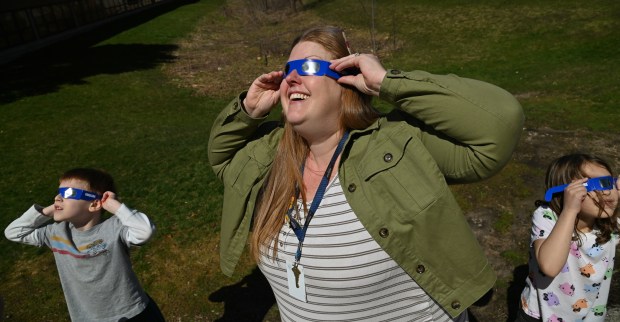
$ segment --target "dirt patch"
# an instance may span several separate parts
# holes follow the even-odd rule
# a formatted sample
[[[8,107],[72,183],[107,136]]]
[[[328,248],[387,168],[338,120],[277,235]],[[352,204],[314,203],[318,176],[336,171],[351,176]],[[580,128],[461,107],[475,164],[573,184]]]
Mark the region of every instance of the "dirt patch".
[[[296,12],[289,6],[289,1],[281,1],[280,10],[265,11],[260,2],[239,0],[229,0],[220,13],[219,17],[208,17],[199,23],[197,30],[188,38],[180,42],[179,49],[173,54],[177,57],[175,63],[164,65],[164,70],[178,86],[194,88],[196,94],[214,97],[230,97],[248,88],[252,81],[260,74],[276,70],[281,70],[287,59],[293,39],[309,26],[318,26],[331,24],[324,19],[308,11]],[[341,24],[352,46],[353,51],[372,52],[374,47],[377,55],[384,58],[399,47],[399,42],[392,39],[386,34],[376,33],[374,45],[369,40],[367,31]],[[278,0],[269,1],[272,7],[277,5]]]

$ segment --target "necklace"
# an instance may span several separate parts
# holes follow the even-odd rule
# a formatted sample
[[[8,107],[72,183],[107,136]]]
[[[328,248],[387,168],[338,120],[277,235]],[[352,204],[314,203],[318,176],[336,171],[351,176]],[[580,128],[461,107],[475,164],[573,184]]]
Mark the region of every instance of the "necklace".
[[[309,168],[311,167],[306,166],[305,169],[317,175],[323,175],[326,171],[327,170],[320,171],[322,170],[316,170]]]
[[[311,161],[317,165],[318,167],[318,163],[309,155],[308,156],[304,166],[304,169],[309,171],[314,174],[317,175],[321,176],[324,175],[327,170],[327,167],[329,166],[326,166],[325,170],[319,170],[311,168],[308,164]]]

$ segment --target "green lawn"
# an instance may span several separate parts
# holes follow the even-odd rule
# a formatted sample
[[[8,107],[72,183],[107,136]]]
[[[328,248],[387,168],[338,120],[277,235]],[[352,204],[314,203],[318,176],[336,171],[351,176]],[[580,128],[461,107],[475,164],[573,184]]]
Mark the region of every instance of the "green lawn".
[[[186,285],[190,278],[168,286],[158,281],[186,273],[162,270],[186,267],[194,276],[197,271],[214,271],[210,275],[217,283],[203,291],[211,293],[222,283],[232,284],[235,280],[222,278],[217,263],[205,268],[202,259],[191,263],[173,262],[190,256],[185,251],[216,239],[222,188],[208,165],[206,157],[206,143],[211,122],[224,101],[193,95],[192,91],[172,85],[160,69],[163,63],[170,62],[178,40],[189,33],[202,17],[217,10],[224,1],[204,1],[185,5],[156,17],[90,47],[77,46],[71,51],[64,50],[65,44],[49,49],[27,60],[13,62],[3,68],[15,78],[3,79],[0,112],[0,148],[3,152],[0,170],[0,186],[4,195],[0,200],[0,226],[5,227],[33,203],[51,204],[58,184],[57,177],[68,168],[86,166],[107,169],[115,178],[123,201],[151,216],[158,226],[158,233],[151,243],[134,252],[135,266],[150,294],[158,300],[168,294],[176,300],[168,302],[161,300],[162,311],[196,314],[211,313],[203,304],[208,295],[201,294],[200,301],[178,307],[172,303],[188,296],[180,285]],[[7,321],[66,320],[68,316],[50,250],[12,244],[3,237],[0,241],[0,296],[4,298]],[[202,249],[200,256],[217,255],[217,243],[211,243],[212,249]]]
[[[97,40],[97,32],[0,67],[0,192],[0,226],[4,227],[34,203],[50,205],[57,187],[57,177],[68,168],[83,166],[106,168],[116,179],[122,201],[148,214],[158,226],[157,236],[147,245],[133,252],[134,266],[145,287],[171,321],[211,321],[226,314],[245,321],[264,316],[272,301],[251,292],[247,286],[264,286],[246,256],[235,276],[228,278],[219,272],[218,232],[222,190],[206,159],[207,140],[212,120],[233,94],[247,86],[247,80],[213,93],[196,91],[190,83],[219,82],[218,74],[196,71],[194,80],[180,79],[169,71],[177,52],[185,53],[184,44],[218,38],[219,28],[231,29],[242,23],[227,15],[242,1],[202,0],[165,12],[140,16],[139,23],[115,24],[119,31]],[[401,1],[375,3],[375,24],[379,56],[387,67],[428,70],[437,73],[454,73],[495,83],[515,94],[523,104],[527,116],[526,127],[618,132],[620,116],[618,105],[620,61],[620,3],[613,1],[526,1],[510,2],[486,1]],[[61,321],[69,319],[50,250],[13,244],[2,238],[0,242],[0,297],[4,300],[6,321]],[[260,25],[255,34],[243,35],[250,45],[261,37],[260,31],[300,30],[299,23],[316,20],[303,17],[320,17],[320,21],[346,26],[355,40],[370,38],[370,1],[313,1],[306,1],[303,13],[285,15],[284,21]],[[225,42],[215,50],[228,53],[227,78],[256,77],[265,66],[255,66],[256,70],[234,70],[236,65],[260,65],[233,50],[232,44]],[[358,42],[358,51],[370,52],[371,44]],[[272,308],[266,320],[278,319]],[[287,56],[277,56],[272,59],[279,63]]]

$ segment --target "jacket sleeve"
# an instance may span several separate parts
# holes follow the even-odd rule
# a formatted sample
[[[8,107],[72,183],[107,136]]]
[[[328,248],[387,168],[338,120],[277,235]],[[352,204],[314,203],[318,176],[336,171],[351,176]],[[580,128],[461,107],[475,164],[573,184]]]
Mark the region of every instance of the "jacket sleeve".
[[[223,272],[231,277],[244,249],[250,228],[255,201],[264,177],[270,169],[282,132],[277,121],[268,121],[268,117],[254,119],[249,116],[243,108],[242,103],[245,92],[228,104],[215,120],[212,126],[208,146],[208,155],[209,161],[217,177],[222,181],[224,188],[220,242],[220,264]]]
[[[220,180],[224,180],[225,174],[227,167],[237,152],[247,144],[251,137],[255,135],[261,125],[268,117],[258,118],[251,118],[245,111],[241,105],[246,93],[244,92],[228,104],[224,110],[222,110],[214,122],[210,134],[208,145],[208,159],[216,175]]]
[[[423,123],[421,139],[426,148],[433,157],[446,178],[450,182],[472,182],[487,178],[498,172],[509,160],[520,138],[524,121],[524,114],[518,101],[508,92],[494,85],[472,79],[462,78],[455,75],[436,75],[421,71],[404,72],[397,70],[389,70],[384,79],[380,91],[380,98],[394,105],[396,109],[402,111]]]
[[[5,230],[5,236],[8,240],[21,243],[40,247],[45,244],[44,238],[41,236],[40,232],[45,230],[45,226],[51,221],[51,218],[44,215],[38,210],[42,207],[37,205],[33,205],[21,216],[9,224]]]
[[[123,203],[116,212],[115,216],[118,218],[123,226],[122,237],[127,245],[141,245],[147,242],[153,234],[155,230],[155,226],[144,213],[138,212],[140,211],[130,209]]]

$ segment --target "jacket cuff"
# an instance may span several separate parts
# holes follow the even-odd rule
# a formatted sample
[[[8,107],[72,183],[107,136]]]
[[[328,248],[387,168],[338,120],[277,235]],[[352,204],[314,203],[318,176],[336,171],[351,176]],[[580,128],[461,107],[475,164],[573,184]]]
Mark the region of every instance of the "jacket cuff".
[[[398,99],[398,97],[401,93],[401,88],[405,82],[403,80],[412,80],[422,82],[427,81],[433,76],[429,73],[424,71],[418,70],[408,72],[396,69],[389,69],[386,74],[382,82],[380,90],[379,97],[389,103],[395,103]],[[411,83],[408,83],[407,88],[410,92]]]
[[[255,118],[249,115],[245,109],[243,105],[243,101],[247,95],[247,91],[244,91],[233,100],[229,105],[229,111],[228,115],[232,116],[246,124],[257,124],[263,122],[269,115],[269,113],[264,116],[259,118]]]

